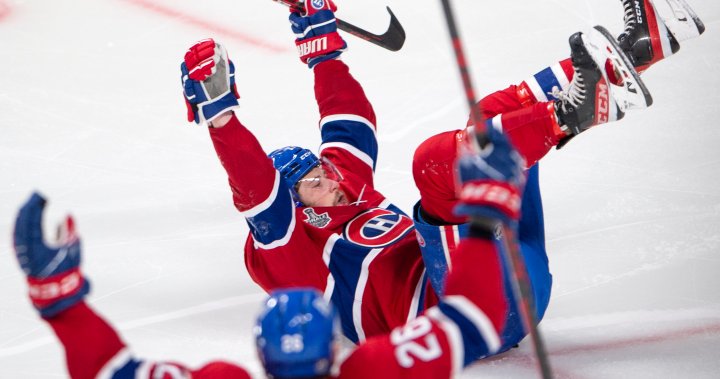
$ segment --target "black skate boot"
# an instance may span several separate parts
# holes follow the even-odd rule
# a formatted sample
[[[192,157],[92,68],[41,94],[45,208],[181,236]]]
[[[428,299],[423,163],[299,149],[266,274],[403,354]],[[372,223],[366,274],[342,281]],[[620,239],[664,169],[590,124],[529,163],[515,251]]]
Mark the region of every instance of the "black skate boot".
[[[558,150],[572,138],[595,125],[621,119],[625,115],[612,97],[605,74],[593,57],[585,44],[583,33],[578,32],[569,37],[569,42],[571,50],[571,57],[575,73],[567,91],[563,92],[558,91],[553,94],[557,99],[554,104],[559,126],[567,130],[569,137],[565,139],[558,145]]]
[[[642,72],[651,65],[677,52],[680,46],[674,35],[670,32],[665,23],[659,16],[651,0],[621,0],[624,8],[624,21],[625,29],[617,38],[620,48],[628,55],[637,71]]]

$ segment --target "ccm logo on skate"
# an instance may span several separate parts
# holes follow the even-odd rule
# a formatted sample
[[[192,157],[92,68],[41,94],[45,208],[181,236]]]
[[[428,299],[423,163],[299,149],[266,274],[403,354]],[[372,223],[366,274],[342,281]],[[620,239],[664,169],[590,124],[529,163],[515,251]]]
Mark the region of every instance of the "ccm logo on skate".
[[[300,56],[304,56],[312,54],[316,52],[321,51],[327,50],[328,44],[327,37],[321,37],[321,38],[310,40],[297,45],[298,52]]]
[[[609,97],[608,88],[607,84],[603,82],[599,82],[597,88],[596,100],[597,118],[597,124],[609,122]]]
[[[640,5],[640,1],[639,0],[635,0],[635,5],[637,16],[637,22],[638,24],[642,24],[643,22],[643,13],[642,9]]]
[[[346,225],[344,232],[344,238],[350,242],[359,245],[372,248],[384,247],[392,244],[404,236],[415,227],[412,221],[409,217],[385,209],[375,208],[364,212],[357,216]]]

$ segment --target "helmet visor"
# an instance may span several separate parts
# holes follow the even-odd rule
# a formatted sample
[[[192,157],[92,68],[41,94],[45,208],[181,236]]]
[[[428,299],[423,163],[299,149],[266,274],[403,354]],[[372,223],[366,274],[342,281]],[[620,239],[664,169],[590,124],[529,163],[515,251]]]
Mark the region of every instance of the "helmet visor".
[[[310,189],[321,189],[331,181],[337,182],[339,183],[343,181],[343,177],[335,165],[331,161],[324,157],[322,157],[318,165],[314,168],[304,177],[298,180],[295,186],[296,191],[300,186]]]

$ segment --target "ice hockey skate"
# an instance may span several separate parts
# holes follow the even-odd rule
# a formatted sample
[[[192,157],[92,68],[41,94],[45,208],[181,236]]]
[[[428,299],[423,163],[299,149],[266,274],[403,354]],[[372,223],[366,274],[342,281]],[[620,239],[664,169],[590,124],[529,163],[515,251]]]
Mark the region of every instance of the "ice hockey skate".
[[[600,26],[596,27],[586,34],[579,32],[572,35],[569,40],[575,73],[567,91],[553,93],[558,100],[554,103],[559,124],[567,128],[573,137],[595,125],[621,119],[628,108],[643,108],[652,104],[652,98],[628,58],[619,48],[607,30]]]
[[[700,19],[694,11],[685,0],[665,0],[665,3],[660,5],[658,9],[662,18],[667,26],[679,43],[699,36],[704,33],[705,29],[704,23]],[[662,6],[667,4],[667,8]]]
[[[624,30],[618,37],[618,44],[629,57],[637,70],[641,72],[653,64],[676,53],[681,47],[674,35],[670,32],[665,23],[660,17],[651,0],[621,0],[624,8]]]

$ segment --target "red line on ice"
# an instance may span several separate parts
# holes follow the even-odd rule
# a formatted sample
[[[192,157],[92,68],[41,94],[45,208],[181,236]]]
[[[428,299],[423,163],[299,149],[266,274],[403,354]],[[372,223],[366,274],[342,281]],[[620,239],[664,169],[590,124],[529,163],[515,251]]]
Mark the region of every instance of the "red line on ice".
[[[264,49],[271,52],[278,53],[286,51],[288,49],[251,36],[245,33],[216,25],[211,22],[177,10],[156,4],[149,0],[124,0],[127,2],[163,16],[176,19],[184,23],[210,31],[214,33],[221,34],[240,42]]]
[[[712,336],[720,334],[720,324],[711,324],[707,325],[658,334],[653,334],[645,336],[633,337],[606,342],[601,342],[562,348],[563,349],[554,349],[550,346],[548,351],[552,368],[557,377],[571,377],[575,379],[582,379],[581,373],[573,372],[577,369],[564,367],[560,362],[553,361],[553,357],[568,356],[578,353],[588,353],[597,351],[608,350],[665,342],[690,338],[703,335]],[[479,365],[486,364],[496,364],[494,361],[500,362],[507,361],[506,364],[511,364],[531,370],[538,368],[533,353],[512,355],[513,349],[506,353],[479,361],[475,364]]]
[[[680,330],[663,334],[659,334],[625,339],[609,342],[592,344],[570,347],[550,352],[551,355],[566,355],[581,352],[585,352],[601,350],[608,350],[627,347],[632,347],[641,344],[647,344],[683,339],[705,334],[711,335],[720,333],[720,324],[715,324]]]
[[[6,18],[11,12],[11,7],[4,2],[5,1],[0,0],[0,21]]]

